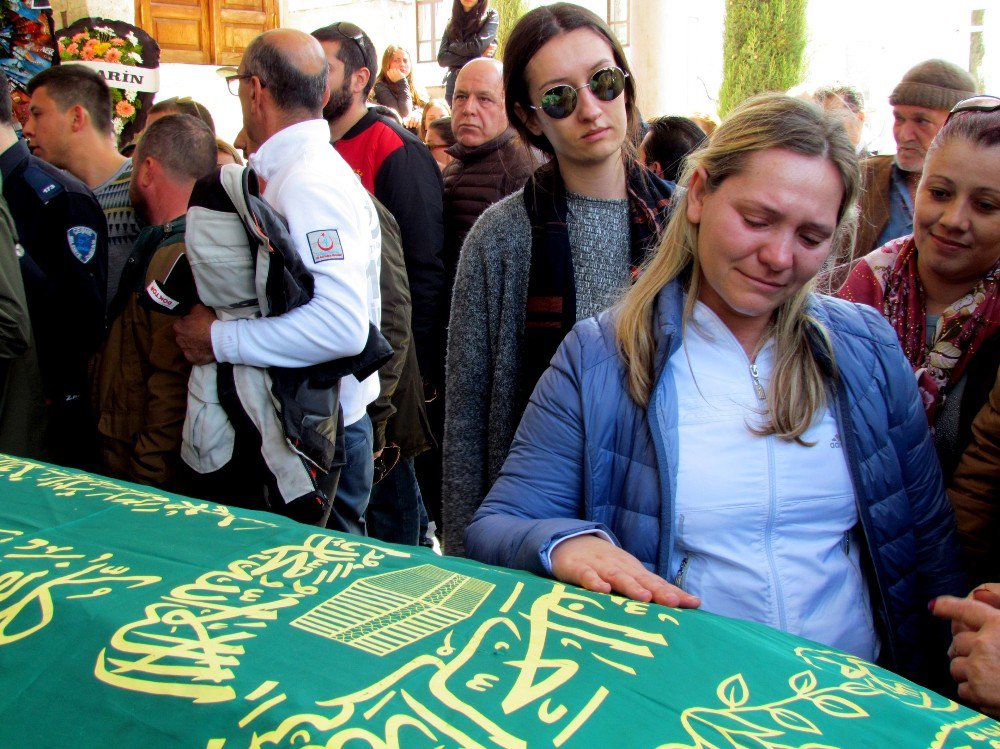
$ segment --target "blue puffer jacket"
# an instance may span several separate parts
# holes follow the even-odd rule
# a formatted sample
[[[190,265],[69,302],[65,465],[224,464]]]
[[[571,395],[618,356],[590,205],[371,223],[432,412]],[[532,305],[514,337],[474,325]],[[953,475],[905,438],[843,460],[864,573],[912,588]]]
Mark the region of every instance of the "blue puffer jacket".
[[[482,561],[547,574],[541,559],[555,541],[582,530],[600,528],[657,574],[669,575],[677,456],[677,404],[672,383],[656,387],[648,412],[638,407],[627,394],[625,372],[617,353],[612,313],[580,322],[563,343],[534,391],[501,474],[466,532],[467,555]],[[944,491],[939,466],[913,377],[893,331],[874,309],[817,296],[810,310],[829,332],[839,373],[830,390],[851,473],[866,544],[868,581],[881,644],[881,662],[911,679],[942,688],[948,629],[928,615],[927,601],[940,594],[965,594],[952,512]],[[676,282],[662,289],[657,302],[657,378],[671,376],[665,363],[680,347],[684,294]]]

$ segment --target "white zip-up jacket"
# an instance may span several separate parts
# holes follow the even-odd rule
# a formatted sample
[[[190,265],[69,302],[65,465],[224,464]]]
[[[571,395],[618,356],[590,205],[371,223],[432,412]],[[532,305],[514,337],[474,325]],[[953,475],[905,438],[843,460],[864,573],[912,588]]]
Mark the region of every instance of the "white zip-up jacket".
[[[379,327],[381,303],[379,285],[381,241],[378,218],[370,199],[357,177],[330,144],[327,122],[317,119],[293,124],[270,137],[250,159],[251,165],[266,183],[262,197],[285,218],[294,245],[315,280],[313,297],[307,304],[275,317],[214,322],[212,328],[213,351],[219,361],[263,367],[303,367],[355,355],[365,347],[369,321]],[[379,394],[378,375],[374,374],[359,383],[353,376],[342,379],[340,397],[345,426],[355,423]]]

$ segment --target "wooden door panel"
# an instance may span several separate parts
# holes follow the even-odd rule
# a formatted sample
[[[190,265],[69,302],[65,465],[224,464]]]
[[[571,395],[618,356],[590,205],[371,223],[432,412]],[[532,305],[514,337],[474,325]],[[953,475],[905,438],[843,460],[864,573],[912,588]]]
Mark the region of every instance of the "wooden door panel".
[[[139,25],[156,39],[161,49],[161,62],[177,62],[206,64],[211,62],[211,47],[209,7],[198,0],[170,0],[170,2],[161,2],[157,0],[140,0],[138,11]]]
[[[214,17],[215,54],[219,64],[238,64],[246,47],[252,39],[264,31],[278,27],[277,6],[278,0],[216,0],[218,10]]]
[[[278,26],[278,0],[136,0],[137,25],[149,32],[158,42],[161,48],[161,61],[206,64],[238,64],[246,47],[252,39],[264,31]]]

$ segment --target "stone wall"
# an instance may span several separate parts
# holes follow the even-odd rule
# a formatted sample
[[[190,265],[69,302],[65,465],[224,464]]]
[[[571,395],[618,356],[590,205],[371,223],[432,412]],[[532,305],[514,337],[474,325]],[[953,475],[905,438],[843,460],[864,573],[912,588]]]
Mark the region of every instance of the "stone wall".
[[[51,0],[55,26],[57,30],[63,28],[81,18],[88,17],[98,17],[135,23],[135,3],[131,0]]]

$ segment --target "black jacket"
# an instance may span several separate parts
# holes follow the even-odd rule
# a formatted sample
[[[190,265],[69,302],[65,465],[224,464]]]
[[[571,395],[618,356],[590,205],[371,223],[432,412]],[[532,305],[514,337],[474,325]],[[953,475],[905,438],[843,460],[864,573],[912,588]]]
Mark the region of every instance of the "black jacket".
[[[444,236],[443,217],[443,185],[439,168],[427,148],[417,137],[395,122],[370,111],[333,145],[359,177],[366,189],[389,210],[399,226],[413,307],[412,327],[421,374],[430,381],[439,382],[443,366],[443,357],[440,345],[439,314],[445,278],[441,254]]]
[[[87,362],[102,341],[105,328],[105,304],[107,269],[107,225],[100,205],[87,186],[71,175],[30,154],[26,144],[22,139],[0,154],[0,172],[3,178],[3,195],[9,205],[19,240],[24,249],[20,264],[34,332],[36,337],[45,395],[54,401],[87,393]]]

